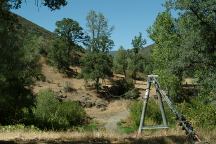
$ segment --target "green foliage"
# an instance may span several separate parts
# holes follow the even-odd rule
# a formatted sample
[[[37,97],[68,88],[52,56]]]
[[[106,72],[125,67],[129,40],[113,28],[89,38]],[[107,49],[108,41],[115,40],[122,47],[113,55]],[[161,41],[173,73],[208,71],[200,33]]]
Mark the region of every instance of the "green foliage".
[[[67,0],[42,0],[41,3],[42,4],[45,6],[46,6],[52,10],[60,9],[61,6],[65,6],[67,4]],[[15,0],[17,1],[11,0],[4,0],[1,2],[7,2],[9,4],[10,8],[14,8],[16,9],[20,8],[22,3],[23,3],[23,0]],[[40,5],[39,2],[39,0],[35,0],[35,4],[38,6]]]
[[[215,40],[216,36],[215,17],[215,12],[212,6],[215,6],[215,1],[211,0],[207,1],[194,1],[186,0],[182,1],[178,0],[171,0],[166,2],[166,12],[160,13],[157,18],[153,26],[149,29],[150,37],[155,41],[155,45],[153,51],[154,70],[160,75],[166,73],[172,77],[173,81],[178,81],[174,85],[170,83],[169,85],[173,85],[172,92],[174,89],[175,96],[179,93],[181,88],[181,84],[179,84],[184,76],[194,77],[198,79],[198,83],[201,87],[199,93],[207,93],[211,98],[216,96],[212,93],[214,93],[215,89],[215,83],[207,83],[206,78],[209,81],[215,81],[214,71],[216,66],[215,62],[216,56],[216,44]],[[179,12],[177,19],[172,18],[170,10],[175,10]],[[164,85],[161,85],[169,90],[171,88]],[[159,72],[164,71],[161,73]]]
[[[55,98],[55,94],[51,91],[50,90],[40,91],[37,97],[37,101],[34,111],[33,109],[33,113],[35,117],[35,123],[39,128],[56,129],[64,129],[81,124],[85,121],[86,115],[84,109],[78,104],[79,103],[67,101],[69,102],[60,102]]]
[[[98,124],[97,122],[93,121],[88,124],[85,124],[76,128],[75,130],[81,132],[92,132],[97,131],[100,127],[104,127],[100,125],[102,124]]]
[[[39,63],[39,58],[40,50],[42,46],[41,43],[41,39],[35,35],[32,35],[30,34],[24,39],[23,43],[22,54],[20,59],[21,59],[24,64],[25,62],[25,68],[23,72],[23,79],[25,79],[26,83],[31,84],[32,82],[32,78],[36,79],[40,79],[42,78],[41,69],[41,65]]]
[[[61,21],[57,21],[56,24],[55,34],[56,34],[62,38],[64,38],[68,43],[68,56],[74,46],[75,49],[76,45],[85,43],[86,39],[87,41],[88,36],[85,35],[83,31],[83,29],[79,24],[78,22],[69,18],[63,18]]]
[[[111,68],[112,66],[112,61],[111,56],[108,55],[104,53],[100,52],[101,53],[96,53],[90,52],[85,55],[82,61],[83,65],[82,72],[85,80],[91,79],[95,81],[95,85],[97,90],[99,90],[100,85],[99,83],[99,79],[101,78],[103,79],[107,76],[111,76],[112,74]]]
[[[198,77],[203,77],[199,79],[199,82],[202,86],[200,92],[200,94],[198,95],[204,96],[206,97],[202,97],[204,102],[206,102],[210,103],[215,102],[216,98],[216,76],[215,69],[208,69],[208,71],[203,71],[200,73],[198,74],[205,75],[205,77],[200,76]]]
[[[216,107],[214,105],[206,103],[203,102],[202,98],[196,99],[195,99],[190,103],[183,103],[179,105],[179,106],[181,110],[192,123],[195,126],[200,128],[209,129],[214,129],[216,124]]]
[[[126,75],[127,77],[126,73],[128,65],[128,61],[127,56],[128,58],[127,53],[127,51],[121,46],[116,53],[113,60],[114,70],[115,72],[124,74],[126,78]]]
[[[68,18],[64,18],[63,20],[59,21],[56,22],[56,26],[55,33],[57,36],[53,44],[53,47],[50,48],[49,51],[48,57],[51,64],[55,66],[59,70],[62,72],[67,73],[68,73],[69,67],[70,65],[74,65],[79,63],[79,58],[81,58],[77,55],[78,51],[80,48],[79,44],[84,44],[88,37],[86,35],[85,36],[82,28],[79,24],[79,23],[73,20]]]
[[[67,101],[66,102],[62,102],[58,107],[58,113],[59,123],[65,127],[77,126],[78,125],[83,124],[86,119],[86,114],[84,110],[79,104],[80,103],[75,102]]]
[[[132,43],[133,47],[132,51],[136,54],[139,53],[140,49],[143,48],[146,43],[146,40],[142,38],[142,34],[140,32],[139,35],[134,37],[134,39],[132,39]]]
[[[173,100],[180,101],[181,99],[182,98],[177,96],[180,95],[181,89],[181,79],[175,75],[171,73],[169,72],[171,71],[165,70],[154,70],[155,73],[159,75],[159,80],[160,84],[163,88],[163,89],[167,91],[169,96],[171,96]]]
[[[167,12],[162,12],[164,13],[160,13],[156,19],[155,23],[153,25],[149,30],[150,36],[155,42],[156,44],[153,46],[152,57],[153,62],[154,66],[154,73],[158,75],[159,75],[160,83],[163,89],[166,89],[171,96],[175,97],[180,93],[181,87],[182,73],[181,64],[175,61],[179,58],[178,50],[176,47],[179,41],[178,35],[177,35],[175,27],[175,22],[171,16],[171,14]]]
[[[46,90],[47,91],[43,91],[39,92],[39,93],[36,98],[36,106],[34,110],[33,108],[33,112],[38,125],[38,127],[43,128],[47,127],[50,128],[55,127],[55,123],[58,123],[57,111],[58,109],[59,101],[54,97],[55,95],[52,91]]]
[[[28,37],[23,37],[23,28],[19,25],[17,21],[17,17],[8,12],[7,8],[3,9],[0,9],[1,12],[0,17],[0,36],[1,34],[0,43],[0,68],[1,66],[0,73],[0,116],[1,114],[0,122],[1,124],[16,123],[20,121],[23,117],[23,109],[28,108],[29,112],[34,102],[34,98],[30,91],[28,87],[33,81],[39,77],[40,70],[37,60],[38,60],[36,43],[38,43],[34,40],[34,36],[28,35]],[[0,4],[2,8],[2,3],[0,3]]]
[[[134,48],[137,50],[132,49],[127,51],[121,46],[118,50],[114,55],[114,57],[113,61],[114,67],[113,68],[116,73],[124,74],[126,78],[127,77],[134,77],[136,74],[136,79],[142,79],[144,78],[140,76],[140,74],[145,75],[151,74],[152,72],[153,66],[151,60],[151,53],[153,45],[150,45],[150,46],[143,48],[143,46],[140,46],[140,48]],[[141,40],[139,35],[140,43],[143,44],[144,44],[145,40],[141,38]],[[138,43],[133,40],[134,44],[139,46],[139,43]],[[137,55],[136,53],[135,55],[134,51],[138,51]],[[137,36],[136,39],[138,39]]]
[[[108,21],[105,16],[101,13],[97,13],[94,11],[90,11],[87,16],[87,26],[89,33],[90,38],[88,44],[87,44],[89,51],[96,52],[101,52],[108,53],[113,46],[114,44],[113,40],[110,39],[112,31],[113,31],[113,27],[111,27],[108,25]]]
[[[12,132],[17,131],[22,132],[20,131],[25,132],[40,132],[40,130],[36,127],[34,125],[26,126],[22,124],[18,124],[14,125],[10,125],[4,126],[0,126],[0,132]]]
[[[133,127],[129,126],[124,122],[121,122],[117,123],[118,128],[120,132],[128,134],[132,133],[136,131],[137,131],[137,127]]]
[[[154,44],[147,46],[146,47],[141,49],[140,52],[141,56],[142,54],[143,62],[143,73],[146,75],[152,74],[153,68],[153,64],[151,55],[152,53],[152,51]]]
[[[144,70],[144,59],[141,53],[140,52],[141,49],[145,47],[144,46],[146,43],[145,39],[142,38],[142,34],[140,32],[139,35],[134,37],[134,39],[132,41],[133,48],[127,52],[129,53],[128,55],[129,59],[128,57],[128,72],[129,76],[135,79],[137,79],[137,73],[139,72],[143,72]]]
[[[104,79],[107,76],[109,76],[113,73],[111,72],[112,66],[112,59],[110,55],[109,56],[109,51],[112,47],[114,42],[110,39],[111,35],[112,28],[113,27],[109,28],[107,19],[100,13],[97,14],[95,11],[90,11],[87,17],[87,25],[90,35],[89,33],[90,37],[89,40],[87,44],[87,52],[82,61],[82,73],[84,77],[86,80],[91,79],[95,81],[95,86],[98,92],[100,87],[100,83],[99,82],[100,78]]]
[[[158,103],[155,102],[157,101],[149,99],[151,100],[148,101],[147,109],[146,113],[145,122],[151,122],[151,124],[147,123],[144,124],[146,125],[152,125],[156,124],[157,125],[162,123],[162,118]],[[131,126],[137,128],[139,127],[141,115],[143,106],[143,102],[141,101],[134,101],[130,106],[130,114]],[[165,114],[168,121],[169,125],[173,125],[175,122],[175,117],[171,112],[166,105],[164,106],[165,110]]]
[[[68,48],[66,43],[63,39],[59,38],[57,38],[54,42],[53,47],[49,50],[48,54],[49,62],[59,70],[66,73],[70,65],[70,57],[67,56],[67,52]]]
[[[128,91],[124,94],[124,98],[129,99],[134,99],[138,98],[140,93],[139,94],[139,90],[135,88],[135,89],[130,90]]]
[[[142,102],[141,102],[136,101],[132,103],[129,108],[130,108],[130,118],[132,122],[132,127],[136,127],[137,129],[139,126],[140,121],[142,110],[142,105],[143,107]]]
[[[41,48],[40,41],[37,36],[33,35],[33,32],[28,31],[26,26],[21,22],[20,18],[8,11],[13,8],[20,8],[22,0],[12,1],[14,0],[2,0],[0,3],[0,59],[0,115],[0,124],[13,124],[25,121],[25,115],[29,115],[26,113],[31,113],[31,109],[34,103],[34,97],[31,92],[30,86],[36,79],[40,79],[40,67],[38,63],[38,50]],[[57,9],[62,5],[66,4],[65,1],[55,1],[45,0],[43,4],[46,5],[52,9]],[[26,35],[27,30],[30,34]]]

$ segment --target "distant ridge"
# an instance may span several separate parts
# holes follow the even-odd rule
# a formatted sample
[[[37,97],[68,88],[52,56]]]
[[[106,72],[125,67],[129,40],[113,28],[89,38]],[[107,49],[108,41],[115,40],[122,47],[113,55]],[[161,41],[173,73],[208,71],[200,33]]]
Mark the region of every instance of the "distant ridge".
[[[154,45],[155,44],[150,44],[152,45],[149,45],[141,49],[141,52],[146,59],[150,59],[151,51],[152,53],[152,48]],[[117,50],[113,51],[110,51],[110,54],[113,56],[116,54]]]
[[[53,32],[51,32],[48,30],[34,23],[19,15],[12,13],[18,18],[19,24],[21,24],[25,31],[25,32],[34,34],[40,36],[42,36],[47,39],[53,39],[55,36]]]

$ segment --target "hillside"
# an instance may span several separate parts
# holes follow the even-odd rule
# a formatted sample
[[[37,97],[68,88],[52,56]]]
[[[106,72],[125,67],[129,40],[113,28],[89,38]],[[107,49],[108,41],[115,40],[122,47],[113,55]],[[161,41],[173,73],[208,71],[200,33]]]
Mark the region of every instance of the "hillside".
[[[145,47],[146,48],[141,49],[141,52],[145,58],[149,60],[152,52],[152,47],[153,49],[154,44],[152,44]]]
[[[30,21],[23,17],[16,14],[13,14],[17,17],[18,21],[18,22],[21,26],[21,31],[24,33],[23,38],[23,39],[27,38],[27,40],[29,36],[35,36],[39,39],[40,39],[42,49],[45,54],[47,54],[49,50],[50,47],[51,49],[54,40],[55,40],[56,35],[48,30]],[[75,47],[77,51],[76,51],[75,55],[79,57],[82,56],[85,50],[80,46],[79,45]]]
[[[54,33],[30,21],[21,16],[15,14],[13,14],[17,16],[19,22],[22,26],[22,27],[26,33],[34,34],[38,36],[41,36],[48,41],[54,39],[55,37]],[[146,48],[141,49],[141,53],[143,53],[144,57],[148,59],[149,59],[151,54],[151,50],[154,44],[152,44],[145,47]],[[110,54],[114,56],[117,51],[110,51]]]
[[[54,38],[54,33],[53,33],[38,25],[28,20],[21,16],[14,14],[18,19],[19,25],[20,23],[23,29],[24,27],[24,31],[27,33],[34,34],[38,36],[42,36],[47,39],[49,39],[49,40]]]
[[[154,44],[150,44],[152,45],[149,45],[141,49],[141,52],[146,59],[149,59],[152,51],[152,46],[153,48]],[[113,51],[110,51],[110,54],[113,56],[116,54],[117,50]]]

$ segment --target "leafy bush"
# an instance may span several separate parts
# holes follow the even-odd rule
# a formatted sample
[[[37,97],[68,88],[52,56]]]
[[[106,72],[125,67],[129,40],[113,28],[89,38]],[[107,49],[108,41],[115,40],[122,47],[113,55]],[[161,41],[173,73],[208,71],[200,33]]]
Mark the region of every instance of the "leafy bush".
[[[35,118],[35,124],[40,128],[44,128],[51,129],[49,128],[56,129],[64,129],[81,124],[85,121],[86,115],[85,111],[84,110],[78,103],[69,101],[67,102],[59,102],[55,97],[55,93],[49,90],[40,91],[36,99],[37,101],[35,109],[33,111]]]
[[[113,75],[111,74],[113,74],[111,70],[112,68],[112,57],[106,53],[100,52],[88,52],[82,59],[82,64],[83,66],[81,72],[85,80],[89,80],[90,79],[94,81],[95,83],[95,87],[98,93],[100,91],[101,85],[99,80],[108,77]]]
[[[139,97],[139,93],[138,89],[133,89],[129,91],[124,94],[124,98],[133,99],[135,99]]]
[[[70,126],[73,126],[81,124],[85,121],[86,115],[85,111],[84,110],[79,104],[79,103],[71,101],[66,101],[68,102],[64,102],[60,103],[58,112],[58,117],[64,119],[66,124],[67,124],[68,128]],[[63,124],[64,126],[64,123]]]
[[[166,70],[155,70],[155,72],[158,76],[159,74],[159,81],[162,88],[163,89],[168,91],[168,95],[171,96],[172,96],[173,100],[178,101],[179,101],[183,98],[177,96],[179,96],[181,92],[181,79],[177,76],[171,73],[170,71]]]
[[[148,103],[147,108],[145,119],[145,122],[151,122],[150,126],[152,123],[157,125],[162,123],[162,118],[159,106],[156,102],[157,101],[153,100],[149,99]],[[130,106],[130,116],[132,127],[136,127],[137,128],[139,127],[141,115],[143,106],[143,102],[141,101],[134,101]],[[175,121],[173,120],[175,120],[174,116],[171,112],[166,105],[164,105],[165,113],[168,122],[171,126]],[[147,124],[148,126],[148,123],[144,123]]]
[[[132,126],[138,128],[140,123],[140,119],[142,111],[142,102],[140,101],[136,101],[132,103],[129,108],[130,108],[130,118],[132,122]]]
[[[216,107],[213,105],[209,103],[203,103],[202,100],[198,99],[191,100],[193,101],[190,103],[183,103],[179,105],[183,114],[192,122],[194,126],[199,127],[210,129],[211,129],[215,128],[216,122]]]
[[[12,130],[12,132],[16,131],[23,132],[39,132],[40,130],[36,127],[34,125],[26,126],[22,124],[18,124],[14,125],[10,125],[4,126],[0,126],[0,132],[11,132]]]
[[[68,52],[68,47],[66,42],[63,39],[57,38],[56,39],[53,43],[53,47],[49,49],[48,56],[49,63],[54,66],[61,72],[66,73],[70,65],[70,57],[68,57],[67,50]]]

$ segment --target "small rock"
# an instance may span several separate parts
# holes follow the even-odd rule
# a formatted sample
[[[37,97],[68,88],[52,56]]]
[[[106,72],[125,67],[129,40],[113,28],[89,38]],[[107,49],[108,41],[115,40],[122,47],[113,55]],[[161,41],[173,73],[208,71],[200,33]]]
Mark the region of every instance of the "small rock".
[[[82,106],[88,108],[95,106],[95,101],[91,99],[93,98],[86,96],[81,96],[80,100],[79,101]]]
[[[102,106],[101,111],[105,111],[106,109],[106,107],[103,107]]]
[[[106,108],[108,103],[107,102],[103,100],[100,100],[96,102],[96,107],[99,108]]]

